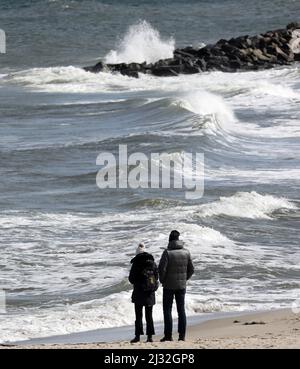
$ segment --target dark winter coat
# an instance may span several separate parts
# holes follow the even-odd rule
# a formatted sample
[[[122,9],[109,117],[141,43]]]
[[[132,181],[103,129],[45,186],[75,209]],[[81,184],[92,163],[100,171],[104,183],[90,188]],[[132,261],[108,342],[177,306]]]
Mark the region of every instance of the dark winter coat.
[[[155,305],[156,301],[155,296],[155,292],[144,291],[141,285],[142,283],[142,271],[147,268],[152,269],[157,280],[158,280],[158,269],[155,263],[153,256],[148,253],[144,252],[144,253],[139,254],[132,259],[131,262],[132,265],[129,277],[129,281],[134,287],[132,295],[132,302],[144,306],[151,306]]]
[[[191,258],[190,252],[184,248],[184,242],[177,240],[170,242],[167,248],[162,255],[159,266],[159,273],[160,281],[165,289],[179,290],[180,289],[186,289],[187,282],[191,277],[194,273],[194,267]]]

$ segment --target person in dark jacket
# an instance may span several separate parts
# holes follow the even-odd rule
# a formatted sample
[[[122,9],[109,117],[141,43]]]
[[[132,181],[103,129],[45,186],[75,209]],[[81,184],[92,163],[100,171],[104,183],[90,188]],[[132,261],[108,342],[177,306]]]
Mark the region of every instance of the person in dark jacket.
[[[129,277],[129,281],[134,287],[132,295],[132,301],[135,305],[135,313],[136,317],[135,324],[135,337],[130,343],[136,343],[140,341],[140,336],[144,335],[143,324],[143,309],[145,306],[146,326],[147,342],[153,342],[152,336],[155,334],[153,319],[153,307],[156,303],[155,292],[158,287],[158,269],[156,264],[152,255],[146,252],[144,244],[140,244],[136,251],[136,256],[131,261],[132,266]],[[147,282],[145,274],[145,271],[150,273],[150,278],[153,276],[154,287],[144,286]]]
[[[186,330],[187,320],[186,322],[185,303],[185,299],[187,282],[192,276],[194,272],[194,268],[191,257],[190,252],[184,248],[184,243],[179,240],[180,233],[177,231],[172,231],[170,235],[168,248],[163,252],[159,266],[159,277],[163,287],[163,301],[164,323],[164,337],[160,342],[173,341],[172,334],[173,329],[172,308],[174,297],[176,301],[178,316],[178,325],[179,341],[185,341]]]

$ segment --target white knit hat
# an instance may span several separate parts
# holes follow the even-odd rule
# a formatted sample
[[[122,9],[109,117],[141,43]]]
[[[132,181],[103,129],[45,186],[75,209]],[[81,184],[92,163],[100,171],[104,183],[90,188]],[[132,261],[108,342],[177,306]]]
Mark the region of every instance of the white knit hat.
[[[145,252],[145,245],[142,243],[140,243],[137,248],[136,251],[136,255],[140,254]]]

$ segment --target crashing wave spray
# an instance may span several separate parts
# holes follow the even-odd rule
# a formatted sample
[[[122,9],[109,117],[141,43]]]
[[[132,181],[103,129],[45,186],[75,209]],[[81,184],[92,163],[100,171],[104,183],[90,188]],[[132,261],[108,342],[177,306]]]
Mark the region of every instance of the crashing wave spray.
[[[159,32],[152,27],[147,21],[142,21],[137,24],[130,26],[124,37],[119,44],[116,50],[112,50],[106,55],[105,60],[106,64],[129,63],[133,62],[140,63],[146,62],[149,63],[153,63],[161,59],[165,59],[173,57],[173,53],[175,49],[175,42],[173,38],[167,39],[162,39]]]

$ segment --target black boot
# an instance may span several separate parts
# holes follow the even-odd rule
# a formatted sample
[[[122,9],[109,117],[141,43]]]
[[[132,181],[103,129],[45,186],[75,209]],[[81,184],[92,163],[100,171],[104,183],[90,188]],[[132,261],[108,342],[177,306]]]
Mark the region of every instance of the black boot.
[[[183,335],[179,335],[179,337],[178,341],[185,341],[185,336]]]
[[[136,343],[140,342],[140,336],[135,336],[135,338],[129,342],[131,343],[134,344],[132,343]]]
[[[153,340],[152,335],[148,335],[147,340],[146,342],[149,343],[153,343]]]
[[[172,342],[173,340],[172,336],[165,336],[159,341],[162,342]]]

